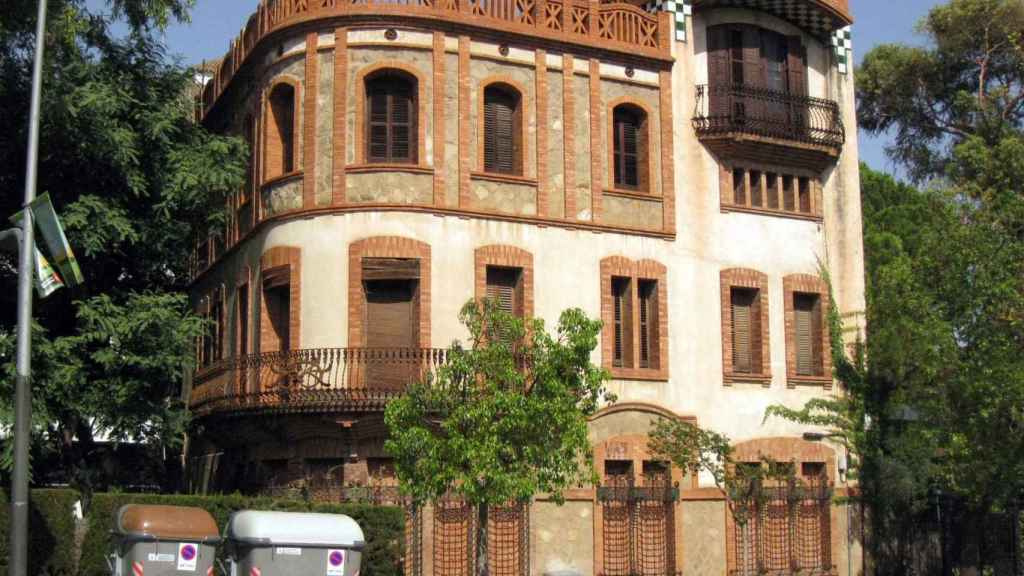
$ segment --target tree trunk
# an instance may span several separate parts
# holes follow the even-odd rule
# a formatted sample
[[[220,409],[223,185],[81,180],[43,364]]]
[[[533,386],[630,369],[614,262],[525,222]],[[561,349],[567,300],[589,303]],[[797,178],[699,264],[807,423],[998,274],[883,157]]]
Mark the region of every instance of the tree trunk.
[[[488,514],[489,516],[488,504],[482,503],[478,505],[476,544],[476,572],[477,576],[489,576],[488,555]]]

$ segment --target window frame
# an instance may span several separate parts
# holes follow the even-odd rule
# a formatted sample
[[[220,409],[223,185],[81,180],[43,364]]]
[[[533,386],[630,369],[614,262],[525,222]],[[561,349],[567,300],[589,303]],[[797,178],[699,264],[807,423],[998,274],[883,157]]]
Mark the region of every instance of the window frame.
[[[726,386],[738,383],[758,383],[765,387],[770,386],[772,378],[771,367],[770,327],[768,278],[766,274],[756,270],[745,268],[731,268],[720,271],[721,301],[721,331],[723,382]],[[760,355],[761,361],[756,371],[746,372],[738,372],[733,367],[732,295],[733,289],[743,289],[754,290],[758,292],[756,297],[759,315],[759,325],[757,335],[751,330],[751,336],[757,336],[760,340]]]
[[[829,331],[830,297],[827,283],[820,277],[808,274],[794,274],[784,277],[783,284],[786,336],[786,370],[788,387],[793,388],[799,385],[821,386],[826,390],[830,390],[833,384],[831,350],[831,337]],[[798,373],[797,360],[797,351],[795,299],[800,293],[817,297],[820,310],[819,327],[820,335],[812,344],[820,347],[820,374],[808,375]]]
[[[420,87],[421,83],[419,76],[403,68],[388,66],[375,69],[363,75],[358,88],[363,91],[359,96],[362,106],[362,126],[360,130],[363,137],[358,150],[366,165],[419,165],[421,155],[420,148],[423,135],[420,128],[421,118]],[[370,89],[373,82],[407,82],[411,94],[408,104],[409,121],[408,126],[408,155],[404,157],[393,156],[391,148],[391,138],[393,126],[392,109],[394,94],[388,93],[386,130],[388,135],[385,156],[379,157],[371,155],[372,140],[371,135],[373,125]]]
[[[602,260],[600,278],[602,327],[602,366],[610,371],[613,378],[622,379],[665,381],[669,380],[668,333],[668,301],[667,268],[660,263],[652,260],[634,261],[621,256],[612,256]],[[628,333],[628,341],[623,343],[623,350],[630,356],[617,361],[615,353],[615,297],[612,285],[616,279],[629,279],[629,302],[633,305],[623,330]],[[639,301],[640,285],[646,282],[653,282],[655,286],[655,315],[651,322],[649,349],[651,362],[647,368],[640,365],[641,340],[640,307]]]
[[[653,152],[652,115],[650,107],[645,103],[633,98],[620,98],[608,105],[608,133],[607,137],[608,157],[608,177],[609,186],[612,190],[630,193],[653,194]],[[616,168],[624,168],[624,157],[620,153],[616,144],[619,138],[619,123],[616,117],[621,113],[632,114],[637,120],[636,166],[637,180],[635,185],[624,182],[624,178],[616,179]]]
[[[296,79],[289,77],[281,77],[274,81],[265,94],[263,107],[265,120],[262,127],[263,133],[261,151],[260,168],[262,172],[261,184],[295,175],[301,172],[300,168],[302,113],[302,103],[301,83]],[[273,104],[274,93],[283,87],[288,87],[293,91],[291,141],[291,161],[290,171],[285,161],[284,150],[281,150],[281,160],[280,171],[272,171],[271,154],[269,147],[276,141],[280,142],[283,147],[284,140],[277,125]]]
[[[530,145],[527,131],[530,93],[524,85],[505,75],[497,75],[485,79],[479,83],[477,99],[477,120],[476,145],[477,159],[476,163],[478,174],[500,178],[526,179]],[[487,96],[488,90],[500,90],[517,98],[516,109],[513,115],[512,133],[514,138],[512,168],[509,172],[490,170],[486,162],[487,149],[487,140],[486,117]]]
[[[474,254],[475,280],[475,297],[478,302],[482,302],[487,293],[487,271],[489,267],[510,268],[519,269],[520,273],[518,282],[521,295],[521,302],[522,318],[534,317],[534,266],[532,253],[518,247],[506,245],[487,245],[475,249]]]
[[[289,293],[288,338],[288,351],[301,349],[301,249],[297,247],[279,246],[270,249],[262,255],[260,262],[259,285],[256,290],[256,297],[258,301],[258,325],[250,328],[257,337],[253,337],[259,348],[252,353],[262,354],[274,351],[281,351],[281,343],[277,342],[277,350],[267,350],[274,345],[270,316],[266,301],[266,290],[287,284]]]

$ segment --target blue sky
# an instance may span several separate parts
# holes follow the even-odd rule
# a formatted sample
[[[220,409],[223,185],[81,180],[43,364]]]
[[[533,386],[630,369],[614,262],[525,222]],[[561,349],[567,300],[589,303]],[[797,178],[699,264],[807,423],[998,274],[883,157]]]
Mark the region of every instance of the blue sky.
[[[181,56],[183,62],[196,63],[221,56],[226,52],[230,39],[236,36],[257,4],[257,0],[197,0],[190,25],[173,25],[166,33],[166,43],[171,53]],[[919,43],[923,40],[914,31],[915,25],[938,0],[849,0],[855,18],[853,37],[855,58],[859,62],[862,55],[876,44],[892,42]],[[885,138],[869,138],[862,134],[860,138],[860,157],[874,168],[889,171],[895,169],[884,155]],[[105,4],[104,0],[89,0],[88,4],[93,7]]]

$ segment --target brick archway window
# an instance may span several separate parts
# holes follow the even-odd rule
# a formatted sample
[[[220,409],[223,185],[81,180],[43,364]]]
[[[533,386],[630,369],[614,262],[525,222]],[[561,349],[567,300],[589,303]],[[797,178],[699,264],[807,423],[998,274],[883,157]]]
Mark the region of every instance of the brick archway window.
[[[282,82],[274,86],[268,98],[269,121],[267,126],[268,134],[265,153],[266,178],[273,178],[287,174],[296,170],[296,124],[297,116],[296,112],[297,92],[296,87],[289,83]]]
[[[522,99],[519,91],[506,83],[492,83],[484,89],[484,172],[516,175],[523,175]]]
[[[366,160],[371,163],[417,163],[417,135],[418,131],[417,82],[414,76],[402,71],[393,69],[386,69],[374,73],[365,80],[365,90],[366,104],[365,124]]]
[[[613,109],[613,175],[615,188],[630,190],[647,191],[649,178],[647,173],[648,159],[647,115],[640,107],[628,104],[621,104]]]

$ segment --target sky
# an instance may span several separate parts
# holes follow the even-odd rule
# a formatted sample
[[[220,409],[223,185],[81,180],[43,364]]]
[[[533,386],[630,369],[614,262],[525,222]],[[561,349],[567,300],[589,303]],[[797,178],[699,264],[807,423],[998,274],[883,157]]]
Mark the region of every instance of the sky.
[[[165,41],[171,54],[179,56],[184,63],[197,63],[222,56],[227,50],[230,40],[237,36],[257,4],[257,0],[196,0],[196,6],[192,14],[191,24],[175,24],[165,32]],[[877,44],[895,42],[919,44],[924,41],[915,31],[915,24],[940,0],[849,0],[854,17],[853,34],[854,56],[857,64],[869,49]],[[861,159],[874,168],[891,172],[896,168],[886,157],[884,151],[887,141],[885,136],[871,138],[862,133],[859,139]],[[105,6],[105,0],[87,0],[90,7]]]

